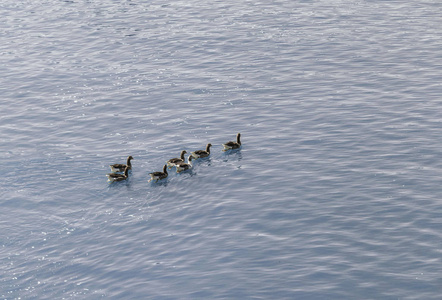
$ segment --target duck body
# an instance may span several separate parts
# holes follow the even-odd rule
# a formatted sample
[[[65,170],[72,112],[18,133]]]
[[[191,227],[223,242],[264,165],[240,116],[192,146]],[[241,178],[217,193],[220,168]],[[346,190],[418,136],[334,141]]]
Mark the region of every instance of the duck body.
[[[133,158],[132,156],[128,156],[126,164],[116,164],[110,165],[111,171],[114,172],[124,172],[127,166],[130,170],[132,168],[131,161]]]
[[[178,173],[188,170],[192,168],[192,162],[193,156],[191,155],[189,155],[187,163],[183,162],[175,164],[177,172]]]
[[[164,179],[168,177],[167,169],[167,165],[168,164],[164,165],[163,170],[162,172],[153,172],[148,174],[152,177],[151,178],[148,182],[150,182],[154,180],[157,182],[159,180]]]
[[[195,159],[200,158],[208,157],[210,154],[210,147],[212,146],[210,143],[206,145],[206,150],[197,150],[193,152],[191,152],[191,154]]]
[[[184,157],[184,155],[187,153],[184,149],[182,152],[181,150],[180,158],[175,158],[169,159],[166,163],[169,168],[171,168],[177,164],[180,163],[185,162]]]
[[[129,166],[128,168],[126,165],[126,167],[123,174],[116,173],[112,173],[105,175],[109,178],[108,179],[109,182],[120,181],[126,180],[128,177]]]
[[[238,132],[236,142],[234,141],[230,141],[224,144],[222,144],[224,148],[223,151],[229,151],[227,150],[237,149],[241,147],[241,143],[240,138],[241,134],[239,133]]]

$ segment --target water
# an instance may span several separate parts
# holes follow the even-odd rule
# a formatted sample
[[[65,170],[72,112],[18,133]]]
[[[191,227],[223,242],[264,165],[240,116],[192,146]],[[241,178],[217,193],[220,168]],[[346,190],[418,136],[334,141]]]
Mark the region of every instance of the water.
[[[124,298],[138,299],[439,299],[442,289],[442,193],[440,188],[442,144],[440,96],[442,92],[440,3],[436,1],[278,1],[268,2],[234,1],[39,1],[4,1],[1,6],[0,143],[2,169],[0,227],[0,295],[2,299]],[[159,171],[167,159],[178,156],[181,150],[203,149],[208,142],[213,143],[211,159],[197,161],[191,173],[179,174],[172,172],[166,181],[156,184],[148,183],[148,172]],[[128,155],[134,156],[132,174],[127,182],[107,184],[108,164],[124,162]],[[237,132],[242,133],[243,149],[230,153],[221,152],[221,144],[234,139]]]

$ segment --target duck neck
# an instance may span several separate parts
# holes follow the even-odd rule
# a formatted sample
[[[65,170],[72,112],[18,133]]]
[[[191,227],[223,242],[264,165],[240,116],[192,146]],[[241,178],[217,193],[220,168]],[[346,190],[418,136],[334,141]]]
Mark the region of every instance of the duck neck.
[[[240,146],[241,145],[240,136],[240,134],[238,134],[237,137],[237,142]]]

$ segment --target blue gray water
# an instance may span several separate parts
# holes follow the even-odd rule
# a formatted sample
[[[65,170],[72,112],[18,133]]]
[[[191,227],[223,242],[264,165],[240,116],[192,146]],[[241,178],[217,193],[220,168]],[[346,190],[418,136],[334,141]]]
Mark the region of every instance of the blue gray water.
[[[0,40],[0,148],[2,172],[0,187],[0,299],[393,299],[439,299],[442,292],[442,102],[441,1],[361,1],[351,0],[329,1],[165,1],[56,0],[18,1],[6,0],[1,3]],[[208,142],[213,143],[211,159],[197,161],[192,171],[182,174],[171,173],[168,179],[158,184],[147,183],[149,172],[160,170],[167,159],[177,156],[181,150],[203,149]],[[109,185],[105,176],[111,163],[123,163],[129,154],[135,157],[129,181]],[[234,138],[241,131],[243,149],[224,154],[221,144]]]

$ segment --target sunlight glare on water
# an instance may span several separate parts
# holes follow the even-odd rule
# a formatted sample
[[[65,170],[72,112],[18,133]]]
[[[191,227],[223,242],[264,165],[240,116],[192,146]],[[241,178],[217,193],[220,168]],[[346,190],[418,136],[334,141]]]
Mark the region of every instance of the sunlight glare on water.
[[[439,299],[442,291],[441,241],[442,195],[440,187],[442,153],[439,98],[442,92],[440,4],[435,1],[288,1],[262,2],[240,1],[166,2],[152,1],[6,1],[2,4],[0,88],[2,92],[0,130],[3,176],[0,186],[0,251],[1,263],[0,298],[5,299],[51,298],[180,299]],[[211,157],[194,161],[192,170],[178,174],[172,167],[166,180],[148,184],[149,172],[161,171],[167,159],[205,147],[212,143]],[[111,163],[125,163],[128,154],[134,157],[128,180],[109,184],[106,177]],[[222,144],[234,139],[240,131],[243,145],[239,150],[223,152]]]

